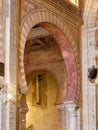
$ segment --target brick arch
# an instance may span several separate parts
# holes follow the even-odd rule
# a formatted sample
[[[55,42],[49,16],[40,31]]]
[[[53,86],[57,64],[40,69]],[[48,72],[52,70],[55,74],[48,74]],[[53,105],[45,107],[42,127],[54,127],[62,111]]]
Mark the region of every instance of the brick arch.
[[[74,42],[76,42],[71,32],[65,22],[60,18],[49,12],[45,11],[38,11],[33,13],[29,16],[28,17],[24,22],[21,27],[21,37],[20,41],[19,56],[20,60],[19,65],[20,63],[20,84],[22,88],[20,89],[24,92],[25,92],[27,88],[27,84],[25,79],[24,64],[24,51],[27,38],[30,31],[32,27],[38,24],[41,26],[42,26],[52,34],[55,39],[56,39],[61,50],[62,56],[63,56],[65,65],[67,69],[67,87],[66,94],[64,98],[64,102],[71,101],[73,101],[77,99],[75,98],[79,99],[79,94],[80,86],[78,86],[78,76],[77,74],[79,70],[80,66],[78,63],[76,67],[76,63],[75,61],[77,58],[79,54],[78,53],[78,49]],[[55,31],[52,30],[54,29]],[[65,35],[66,33],[66,37]],[[73,47],[73,51],[72,49]]]
[[[45,67],[40,69],[35,69],[30,72],[32,73],[28,73],[30,74],[26,77],[29,77],[33,76],[33,74],[39,72],[40,74],[40,72],[44,73],[48,73],[52,76],[55,81],[56,85],[56,87],[59,88],[59,89],[57,89],[57,93],[56,94],[55,105],[58,104],[62,103],[63,101],[61,96],[59,96],[60,92],[60,87],[61,86],[59,86],[62,81],[63,83],[63,79],[61,79],[62,77],[60,73],[61,78],[60,76],[61,81],[60,79],[59,81],[59,78],[58,73],[52,70],[52,68],[48,68],[48,69]],[[59,90],[59,94],[58,92]],[[65,93],[64,91],[63,93]],[[30,79],[31,78],[29,78],[29,79]],[[60,82],[60,83],[59,84],[59,82]]]
[[[83,17],[84,15],[84,28],[96,27],[95,26],[96,21],[96,17],[98,6],[98,0],[87,0],[86,4],[85,5],[84,12]]]

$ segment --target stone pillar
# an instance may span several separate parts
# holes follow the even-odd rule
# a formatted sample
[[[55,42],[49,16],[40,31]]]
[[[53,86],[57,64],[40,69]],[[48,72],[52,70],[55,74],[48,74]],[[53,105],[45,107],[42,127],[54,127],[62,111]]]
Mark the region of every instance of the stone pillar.
[[[6,9],[5,24],[5,68],[4,66],[5,72],[5,81],[6,83],[10,83],[10,71],[9,66],[10,68],[10,62],[9,64],[10,60],[10,30],[11,32],[10,28],[11,14],[11,9],[10,11],[11,5],[10,1],[6,0],[5,9]],[[10,114],[10,103],[7,103],[6,106],[6,110],[5,108],[6,112],[5,111],[6,115],[5,121],[3,121],[2,129],[11,130]],[[8,91],[10,87],[8,85],[6,89],[8,90],[6,91]],[[6,125],[6,129],[5,127]]]
[[[64,109],[60,106],[59,105],[58,112],[58,130],[67,130],[66,121],[66,109]]]
[[[69,108],[70,114],[70,130],[77,130],[77,113],[76,108]]]
[[[83,84],[82,89],[83,105],[83,120],[81,121],[83,121],[82,125],[83,123],[83,128],[81,129],[86,130],[96,130],[96,87],[95,83],[91,83],[88,79],[88,69],[92,67],[92,66],[96,66],[95,56],[96,58],[95,47],[96,43],[95,38],[95,33],[97,28],[95,27],[91,27],[93,28],[83,29],[82,32],[82,86]]]
[[[26,94],[22,94],[20,105],[19,110],[19,130],[26,130],[26,114],[28,111],[28,107],[26,101]]]
[[[77,127],[77,112],[79,111],[77,111],[79,107],[73,102],[69,102],[67,103],[66,104],[66,108],[68,109],[69,113],[69,130],[78,130]]]
[[[77,113],[78,107],[76,107],[75,103],[71,102],[67,103],[61,104],[60,105],[56,105],[56,106],[58,109],[58,118],[59,120],[58,119],[59,123],[59,130],[77,130]]]

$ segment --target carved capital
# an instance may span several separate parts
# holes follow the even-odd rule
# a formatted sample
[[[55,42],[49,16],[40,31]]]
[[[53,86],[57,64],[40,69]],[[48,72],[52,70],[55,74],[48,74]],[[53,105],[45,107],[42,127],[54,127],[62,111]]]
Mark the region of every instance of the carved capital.
[[[28,111],[29,110],[28,107],[26,100],[26,94],[22,94],[20,105],[20,112],[26,114]]]
[[[68,110],[72,109],[75,109],[76,110],[80,108],[75,104],[77,103],[71,102],[67,102],[65,103],[56,105],[57,108],[63,110],[70,109]]]

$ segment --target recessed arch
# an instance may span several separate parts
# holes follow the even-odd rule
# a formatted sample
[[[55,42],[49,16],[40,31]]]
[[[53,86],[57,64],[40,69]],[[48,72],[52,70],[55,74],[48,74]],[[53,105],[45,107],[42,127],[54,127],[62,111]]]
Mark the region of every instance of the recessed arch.
[[[54,129],[53,124],[55,124],[55,127],[58,128],[58,120],[57,122],[58,115],[59,111],[58,113],[56,106],[55,108],[55,104],[57,91],[57,83],[54,77],[54,74],[52,73],[48,70],[35,70],[31,72],[29,76],[27,76],[28,90],[26,98],[29,110],[26,116],[26,126],[31,126],[29,125],[33,123],[35,128],[37,129],[41,128],[46,129],[43,127],[47,126],[44,124],[47,124],[49,129]],[[44,118],[47,123],[42,122],[44,121],[43,120]],[[50,117],[47,121],[47,116]],[[32,117],[36,117],[34,119],[30,118]],[[52,116],[54,113],[54,117]],[[51,126],[50,124],[51,121]],[[37,114],[37,118],[36,116]],[[47,130],[47,127],[46,128]]]
[[[56,73],[54,73],[49,69],[39,69],[35,70],[34,68],[34,72],[33,70],[29,75],[26,76],[29,76],[35,73],[36,74],[37,73],[41,73],[42,72],[51,74],[55,80],[56,84],[58,84],[57,76],[54,74]]]
[[[25,92],[27,88],[26,79],[25,81],[24,64],[24,52],[26,41],[27,38],[30,31],[32,27],[38,24],[43,27],[51,33],[56,40],[61,50],[62,56],[64,58],[64,62],[67,69],[67,81],[66,79],[67,85],[67,91],[64,100],[64,102],[71,101],[73,101],[77,99],[75,98],[79,99],[79,94],[80,86],[78,86],[78,73],[80,65],[76,65],[76,58],[77,58],[79,54],[78,53],[78,47],[77,47],[75,42],[76,42],[71,32],[66,24],[63,20],[63,19],[49,12],[41,10],[42,11],[35,12],[31,14],[27,18],[22,24],[21,29],[21,35],[20,44],[19,53],[20,63],[19,61],[20,67],[20,81],[21,89],[24,93]]]

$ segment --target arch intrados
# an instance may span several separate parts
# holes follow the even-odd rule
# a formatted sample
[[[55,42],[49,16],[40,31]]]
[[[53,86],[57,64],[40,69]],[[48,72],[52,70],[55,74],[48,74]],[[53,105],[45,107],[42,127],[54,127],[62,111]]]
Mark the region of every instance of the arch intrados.
[[[71,73],[69,73],[69,70],[73,68],[72,67],[74,68],[74,75],[76,72],[76,68],[74,55],[72,50],[71,45],[68,40],[64,33],[55,25],[48,22],[42,22],[38,24],[36,24],[42,27],[51,33],[52,36],[54,37],[60,48],[61,53],[64,60],[65,65],[67,72],[67,76],[70,77],[71,77]],[[68,60],[71,58],[72,61],[71,61],[73,65],[71,67],[70,64],[69,65]],[[74,99],[76,93],[74,93],[74,90],[71,95],[71,97],[72,95]],[[69,84],[67,81],[67,86],[71,84],[70,83],[72,79],[68,79],[70,80]],[[68,54],[63,54],[63,52],[67,53]],[[67,87],[67,91],[70,91],[68,89]],[[76,83],[75,86],[77,85]]]
[[[61,47],[59,44],[61,44],[61,41],[65,40],[65,44],[67,44],[68,42],[69,45],[67,49],[66,47],[66,51],[68,49],[69,52],[69,48],[71,51],[72,49],[71,45],[66,36],[60,29],[61,28],[59,28],[55,25],[52,23],[46,22],[42,22],[38,24],[40,26],[47,30],[47,31],[51,33],[51,34],[55,39],[56,40],[59,46],[60,47]],[[59,48],[61,49],[62,49],[62,48]],[[64,46],[63,45],[63,47],[64,47]],[[72,53],[73,53],[73,52],[72,51]]]
[[[77,81],[77,74],[75,74],[77,70],[76,69],[75,59],[72,49],[71,45],[66,36],[57,26],[48,22],[43,22],[39,24],[40,26],[45,28],[45,29],[51,33],[51,34],[56,40],[60,48],[60,50],[62,54],[62,56],[64,60],[65,65],[67,72],[67,77],[71,77],[71,75],[73,72],[71,73],[68,72],[72,69],[73,66],[74,69],[74,73],[76,77],[75,77]],[[71,97],[72,95],[74,100],[76,93],[73,93],[76,91],[73,91],[71,95]],[[71,57],[72,62],[71,60],[72,63],[69,64],[68,62]],[[70,96],[66,94],[68,94],[68,91],[71,91],[71,90],[68,90],[68,87],[67,87],[67,93],[65,94],[68,96]],[[65,52],[70,53],[68,55],[63,53],[63,52],[67,53]],[[69,84],[71,84],[67,82],[67,86],[68,86],[70,86]],[[71,81],[69,82],[73,82],[71,80],[73,79],[69,79]],[[73,64],[71,67],[70,64]],[[77,83],[74,85],[77,86]],[[69,55],[71,56],[68,56]]]

